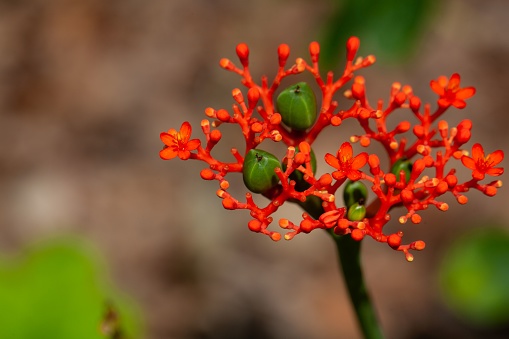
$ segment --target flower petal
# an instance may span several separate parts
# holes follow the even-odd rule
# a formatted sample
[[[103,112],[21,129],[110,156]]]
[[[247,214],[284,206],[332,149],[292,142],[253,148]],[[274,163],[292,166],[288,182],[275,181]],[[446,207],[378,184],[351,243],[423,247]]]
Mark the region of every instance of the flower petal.
[[[486,171],[486,174],[493,176],[498,176],[503,174],[504,173],[504,169],[502,168],[491,168]]]
[[[344,142],[340,147],[339,151],[338,152],[338,158],[339,158],[342,163],[343,161],[343,159],[348,160],[352,158],[353,154],[353,150],[351,144],[348,142]]]
[[[466,102],[463,100],[459,99],[455,99],[452,103],[453,106],[459,109],[462,109],[466,107]]]
[[[340,169],[339,161],[338,161],[337,157],[336,157],[329,153],[327,153],[324,158],[327,164],[328,164],[333,167],[337,169]]]
[[[472,159],[476,162],[480,160],[484,161],[485,159],[484,151],[482,145],[478,143],[477,143],[473,145],[472,150]]]
[[[447,88],[453,90],[459,88],[460,82],[460,75],[457,73],[453,73],[451,77],[448,84]]]
[[[351,165],[351,169],[353,170],[357,170],[361,168],[367,163],[369,155],[365,152],[362,152],[355,157]]]
[[[160,134],[160,138],[163,143],[168,146],[174,146],[177,142],[175,136],[165,132],[163,132]]]
[[[176,157],[178,153],[174,147],[166,147],[159,152],[160,157],[164,160],[168,160],[172,159]]]
[[[181,139],[181,140],[183,143],[187,143],[191,135],[192,129],[192,128],[189,122],[185,121],[182,125],[179,132]]]
[[[472,173],[472,177],[477,180],[483,180],[485,176],[485,174],[484,173],[477,170],[474,170]]]
[[[201,144],[201,143],[199,139],[193,139],[189,141],[186,146],[187,150],[192,151],[197,149]]]
[[[468,168],[473,170],[476,169],[476,162],[471,158],[467,156],[462,156],[461,160],[464,166],[466,166]]]
[[[458,92],[456,94],[456,98],[459,99],[465,100],[471,97],[475,94],[476,90],[474,87],[468,87],[458,90]]]
[[[178,155],[180,159],[185,160],[189,159],[191,154],[187,149],[183,149],[185,150],[180,150],[178,151]]]
[[[434,92],[440,96],[444,95],[444,87],[439,84],[439,82],[433,80],[430,82],[430,86]]]
[[[445,98],[440,98],[438,101],[438,105],[442,107],[449,107],[451,104],[451,102]]]
[[[359,180],[362,176],[361,172],[354,170],[350,170],[349,172],[348,170],[347,176],[350,180],[354,181]]]
[[[504,154],[502,150],[497,150],[490,154],[486,157],[486,161],[487,161],[491,162],[490,166],[493,167],[497,165],[503,160],[504,156]]]
[[[332,177],[336,180],[340,180],[344,178],[345,177],[345,173],[342,171],[335,171],[333,172],[332,173]]]
[[[449,81],[449,80],[445,75],[444,77],[443,75],[438,77],[437,81],[442,88],[443,88],[444,90],[447,85]]]

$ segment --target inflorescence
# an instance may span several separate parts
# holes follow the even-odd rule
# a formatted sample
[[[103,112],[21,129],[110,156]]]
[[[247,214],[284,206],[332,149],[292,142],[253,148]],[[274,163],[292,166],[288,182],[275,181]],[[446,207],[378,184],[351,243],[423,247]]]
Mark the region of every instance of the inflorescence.
[[[281,240],[281,233],[267,229],[273,221],[272,214],[287,201],[300,203],[308,212],[306,202],[318,201],[319,213],[304,213],[300,222],[295,223],[285,218],[279,220],[279,226],[286,231],[284,238],[289,240],[299,233],[308,233],[316,229],[325,229],[339,236],[350,235],[357,242],[368,236],[404,253],[409,262],[414,258],[409,250],[423,250],[426,244],[420,240],[402,244],[403,231],[384,235],[383,228],[391,219],[390,211],[396,207],[403,207],[404,211],[397,219],[402,225],[409,220],[416,224],[421,222],[420,211],[432,206],[444,212],[450,207],[441,198],[446,192],[452,194],[460,204],[466,204],[468,200],[464,194],[472,188],[493,197],[502,185],[500,180],[482,183],[486,175],[500,176],[504,168],[495,167],[503,160],[504,154],[500,149],[486,156],[481,144],[474,144],[470,153],[461,147],[471,139],[472,122],[467,119],[452,128],[440,117],[452,106],[461,110],[467,106],[465,100],[475,95],[475,87],[460,88],[460,75],[454,73],[449,79],[443,76],[431,81],[431,88],[438,96],[437,107],[432,111],[430,104],[423,104],[410,86],[393,83],[387,105],[380,99],[374,107],[366,99],[365,80],[362,76],[354,76],[354,72],[375,63],[375,56],[356,57],[360,42],[358,38],[352,36],[347,43],[347,59],[342,75],[336,79],[331,71],[322,79],[318,66],[320,47],[316,41],[309,45],[311,64],[300,58],[287,67],[290,50],[288,45],[282,43],[277,50],[279,67],[271,84],[265,75],[259,84],[254,81],[249,70],[249,48],[243,42],[235,48],[242,67],[227,59],[220,59],[220,66],[241,76],[241,82],[247,89],[247,102],[241,89],[233,89],[232,95],[235,102],[231,110],[206,108],[204,113],[212,122],[206,119],[200,123],[206,142],[191,138],[192,127],[185,121],[179,131],[172,129],[159,135],[165,147],[160,151],[160,158],[167,160],[174,158],[201,160],[209,165],[199,173],[204,180],[218,180],[217,196],[222,199],[223,208],[231,210],[248,209],[252,218],[247,224],[251,231],[268,235],[274,241]],[[326,126],[339,127],[346,118],[358,120],[364,134],[350,136],[349,142],[342,142],[335,154],[326,154],[324,159],[331,171],[316,178],[314,154],[311,147],[319,134]],[[294,103],[307,88],[305,83],[294,85],[281,102],[274,100],[282,79],[303,73],[311,72],[322,95],[315,113],[312,100],[305,98],[300,108]],[[218,128],[223,124],[238,124],[245,139],[245,150],[231,149],[233,160],[227,163],[214,158],[210,153],[223,136]],[[250,192],[246,193],[245,200],[239,200],[229,193],[227,175],[234,172],[243,173],[246,185],[251,191],[262,194],[270,200],[265,207],[256,204]],[[387,170],[382,169],[379,156],[365,152],[354,155],[351,143],[359,142],[360,146],[367,147],[374,141],[380,143],[386,151],[390,165]],[[418,122],[403,121],[390,131],[386,123],[388,117],[397,109],[409,109]],[[267,139],[287,145],[286,155],[280,160],[258,148]],[[368,204],[365,192],[348,203],[349,184],[357,183],[370,186],[375,198]],[[455,169],[450,167],[461,163],[472,171],[472,179],[460,183]],[[345,110],[338,109],[334,96],[342,88],[344,96],[352,101],[352,106]],[[340,186],[345,190],[345,206],[338,206],[337,202]],[[292,122],[310,120],[309,126]],[[267,166],[268,171],[257,173],[262,166]],[[345,85],[353,79],[352,85],[345,89]],[[414,136],[411,143],[408,136],[411,132]]]

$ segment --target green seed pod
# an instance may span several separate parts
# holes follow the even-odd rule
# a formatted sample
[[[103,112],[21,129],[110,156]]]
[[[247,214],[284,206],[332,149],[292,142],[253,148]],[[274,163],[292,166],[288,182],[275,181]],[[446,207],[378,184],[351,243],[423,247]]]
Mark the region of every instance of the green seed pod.
[[[304,191],[311,186],[309,183],[304,180],[304,174],[298,170],[296,170],[290,174],[290,179],[295,181],[296,183],[295,187],[296,191],[300,192]],[[310,155],[310,161],[312,169],[313,174],[316,174],[317,165],[316,161],[316,157],[314,152],[311,148]],[[282,170],[286,172],[287,165],[287,161],[285,160],[282,164]],[[297,146],[296,145],[295,148],[296,154],[300,152]]]
[[[368,191],[366,186],[363,182],[359,181],[353,181],[349,180],[346,184],[343,193],[344,202],[346,207],[348,208],[353,205],[357,203],[361,205],[364,205],[367,199],[368,195]]]
[[[251,191],[255,193],[264,193],[278,184],[279,180],[278,176],[275,174],[274,170],[281,167],[279,160],[272,154],[262,150],[252,149],[247,154],[244,160],[243,167],[243,178],[245,186]]]
[[[347,216],[348,220],[353,221],[360,221],[365,217],[366,213],[366,208],[363,204],[355,203],[348,208]]]
[[[287,88],[279,94],[276,101],[278,110],[282,118],[283,123],[294,130],[301,131],[306,130],[314,124],[317,116],[316,98],[314,92],[306,82],[300,82]]]
[[[403,158],[401,158],[395,162],[391,170],[391,174],[392,172],[396,176],[398,183],[400,179],[400,171],[403,170],[405,174],[405,182],[409,182],[412,170],[412,162]]]

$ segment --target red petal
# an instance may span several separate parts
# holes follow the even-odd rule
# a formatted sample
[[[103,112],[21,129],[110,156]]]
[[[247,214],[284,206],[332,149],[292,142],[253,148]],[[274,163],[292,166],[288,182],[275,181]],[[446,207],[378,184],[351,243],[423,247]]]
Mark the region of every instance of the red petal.
[[[467,156],[462,156],[461,160],[464,166],[465,166],[470,169],[475,170],[476,168],[475,164],[476,164],[474,160],[471,158]]]
[[[191,135],[192,129],[192,128],[189,122],[185,121],[182,125],[179,133],[182,139],[180,140],[184,143],[187,143]]]
[[[342,171],[336,171],[332,173],[332,177],[336,180],[340,180],[344,178],[345,177],[345,173]]]
[[[498,176],[503,174],[504,173],[504,169],[502,168],[491,168],[486,171],[486,174],[493,176]]]
[[[190,158],[191,153],[187,150],[179,150],[178,153],[179,158],[183,160],[186,160]]]
[[[459,88],[460,82],[460,76],[458,73],[454,73],[451,77],[449,81],[448,88],[449,89],[454,89],[452,90]]]
[[[333,167],[337,169],[341,169],[340,168],[339,162],[337,158],[331,154],[327,153],[324,158],[327,164],[328,164]]]
[[[472,177],[475,179],[480,180],[484,179],[485,175],[484,173],[477,170],[474,170],[472,174]]]
[[[445,75],[444,77],[443,75],[438,77],[437,81],[441,87],[445,89],[445,88],[447,85],[449,81],[449,80]]]
[[[351,169],[353,170],[357,170],[361,168],[367,163],[369,155],[365,152],[362,153],[358,154],[354,159],[351,165]]]
[[[484,161],[485,159],[484,151],[482,145],[478,143],[477,143],[473,145],[472,150],[472,158],[476,163],[479,159],[480,160]]]
[[[178,153],[173,147],[167,147],[165,148],[159,152],[160,157],[164,160],[168,160],[172,159],[176,157]]]
[[[160,134],[160,138],[163,143],[168,146],[174,146],[176,143],[177,142],[175,136],[165,132],[163,132]]]
[[[438,101],[438,105],[442,107],[447,107],[451,105],[450,101],[444,98],[440,98]]]
[[[457,99],[452,102],[452,104],[453,106],[459,109],[462,109],[466,107],[466,102],[462,100],[458,99]]]
[[[359,180],[362,176],[361,172],[353,170],[350,170],[347,174],[348,178],[353,181]]]
[[[199,147],[201,143],[199,139],[193,139],[189,141],[186,146],[187,150],[191,151],[195,150]]]
[[[435,93],[441,96],[444,95],[444,87],[441,86],[437,81],[433,80],[430,82],[430,86]]]
[[[496,151],[492,153],[487,156],[486,160],[491,162],[491,166],[493,167],[500,163],[503,159],[504,158],[504,154],[503,151],[499,150]]]
[[[351,159],[353,155],[353,150],[351,144],[348,142],[344,142],[340,147],[340,148],[338,152],[338,158],[340,159],[344,158],[349,159]]]
[[[465,87],[467,88],[460,89],[456,94],[456,98],[459,99],[467,99],[471,97],[475,94],[476,90],[474,87]]]

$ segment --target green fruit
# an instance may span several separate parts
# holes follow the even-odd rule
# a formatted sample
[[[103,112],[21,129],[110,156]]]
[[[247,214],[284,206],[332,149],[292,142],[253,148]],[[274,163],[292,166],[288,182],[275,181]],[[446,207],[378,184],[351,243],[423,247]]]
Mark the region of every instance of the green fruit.
[[[348,208],[347,216],[348,220],[353,221],[360,221],[365,217],[366,213],[366,208],[363,204],[355,203]]]
[[[314,124],[317,117],[316,97],[313,91],[306,82],[300,82],[287,88],[280,93],[276,101],[278,110],[282,118],[283,123],[294,130],[301,131],[306,130]]]
[[[245,186],[251,191],[255,193],[262,193],[266,192],[278,184],[279,180],[278,176],[274,173],[276,168],[281,168],[281,165],[278,159],[272,154],[262,150],[255,149],[251,149],[247,154],[244,160],[243,167],[243,178]]]
[[[295,187],[296,191],[300,192],[304,191],[311,186],[309,183],[304,180],[304,174],[298,170],[296,170],[289,175],[290,179],[295,181],[296,183]],[[313,174],[316,174],[317,165],[316,161],[316,157],[313,150],[311,148],[310,155],[310,161]],[[283,171],[286,171],[287,165],[287,161],[282,162],[282,167]],[[297,146],[295,146],[296,155],[299,151],[299,150]]]
[[[364,205],[367,199],[368,195],[368,191],[366,186],[363,182],[359,181],[353,181],[349,180],[346,184],[343,193],[344,202],[346,207],[348,208],[353,205],[357,203],[361,205]]]
[[[391,173],[395,174],[398,182],[400,179],[400,171],[403,170],[405,174],[405,182],[409,182],[412,170],[412,162],[403,158],[401,158],[395,162],[391,170]]]

